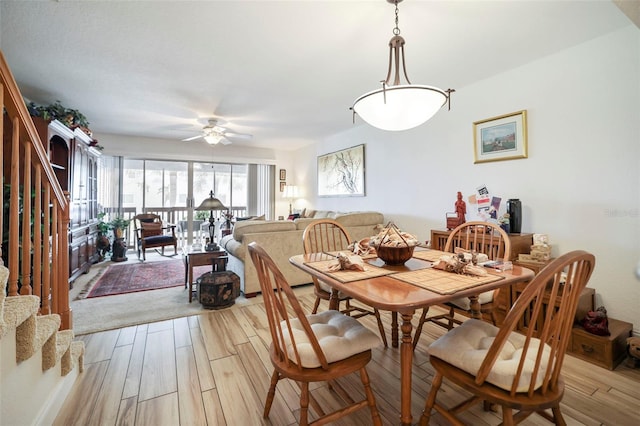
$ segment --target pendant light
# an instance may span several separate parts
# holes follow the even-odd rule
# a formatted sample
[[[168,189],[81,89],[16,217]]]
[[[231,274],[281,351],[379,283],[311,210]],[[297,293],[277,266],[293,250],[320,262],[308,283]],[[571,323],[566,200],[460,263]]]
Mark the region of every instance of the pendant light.
[[[398,3],[403,0],[386,0],[395,5],[395,27],[392,31],[394,35],[389,42],[389,60],[388,73],[386,79],[382,81],[382,88],[364,94],[356,99],[352,107],[354,122],[356,114],[369,124],[382,130],[397,131],[410,129],[422,124],[431,118],[440,108],[446,104],[450,107],[450,96],[454,89],[443,90],[432,86],[411,84],[407,75],[404,53],[405,40],[400,35],[400,30],[398,26]],[[407,84],[400,84],[400,70],[401,66]],[[392,69],[394,70],[392,82]]]

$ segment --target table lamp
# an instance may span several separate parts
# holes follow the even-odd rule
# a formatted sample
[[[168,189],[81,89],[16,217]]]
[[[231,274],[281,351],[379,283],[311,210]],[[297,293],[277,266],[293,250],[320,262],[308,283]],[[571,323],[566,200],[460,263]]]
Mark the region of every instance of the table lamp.
[[[209,197],[204,200],[195,210],[199,211],[203,211],[210,210],[209,225],[209,242],[204,249],[207,251],[215,251],[219,250],[219,245],[214,241],[215,227],[215,220],[213,214],[213,210],[227,210],[220,200],[214,197],[213,191],[210,191]]]
[[[292,204],[295,199],[298,198],[298,187],[295,185],[286,185],[284,191],[283,197],[288,200],[289,200],[289,215],[293,214],[292,213]]]

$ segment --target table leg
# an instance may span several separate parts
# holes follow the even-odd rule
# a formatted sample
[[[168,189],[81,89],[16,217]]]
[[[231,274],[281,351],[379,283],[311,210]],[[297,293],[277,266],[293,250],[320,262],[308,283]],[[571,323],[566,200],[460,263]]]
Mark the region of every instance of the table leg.
[[[398,313],[396,312],[392,312],[391,333],[392,331],[392,347],[397,348],[399,344],[398,323]]]
[[[470,305],[471,317],[477,319],[482,319],[482,315],[481,308],[477,295],[473,296],[469,296],[470,301]]]
[[[188,281],[189,303],[193,302],[192,301],[192,297],[193,273],[193,262],[189,262],[188,273]]]
[[[329,309],[332,310],[339,310],[339,292],[337,289],[333,288],[331,290],[331,296],[329,302]]]
[[[402,313],[402,324],[401,329],[402,333],[401,356],[401,424],[408,426],[412,424],[411,403],[412,381],[413,338],[412,337],[412,322],[413,313]]]

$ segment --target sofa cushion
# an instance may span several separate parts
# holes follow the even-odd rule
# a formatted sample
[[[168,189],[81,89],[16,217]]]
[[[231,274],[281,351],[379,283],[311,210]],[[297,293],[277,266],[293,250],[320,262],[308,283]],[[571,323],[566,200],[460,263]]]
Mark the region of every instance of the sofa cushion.
[[[297,229],[295,223],[288,221],[269,221],[249,220],[236,223],[233,232],[233,238],[238,241],[242,241],[244,235],[254,233],[255,233],[289,231]]]
[[[383,214],[376,212],[359,212],[355,213],[341,213],[336,216],[335,219],[337,222],[344,226],[354,226],[375,225],[384,223],[384,218]]]
[[[299,230],[303,230],[311,223],[317,220],[319,220],[315,218],[300,218],[293,220],[296,225],[296,229]]]

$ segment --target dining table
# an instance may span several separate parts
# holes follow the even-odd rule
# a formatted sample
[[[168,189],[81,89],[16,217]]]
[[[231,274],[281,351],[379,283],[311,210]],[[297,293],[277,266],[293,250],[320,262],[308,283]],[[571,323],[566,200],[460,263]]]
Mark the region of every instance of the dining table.
[[[379,310],[392,312],[392,346],[398,347],[398,314],[401,319],[400,330],[401,334],[400,349],[400,421],[402,425],[412,425],[411,401],[413,352],[412,319],[416,311],[435,305],[442,304],[461,297],[469,297],[471,304],[471,317],[482,319],[478,294],[502,287],[529,281],[535,276],[532,270],[516,265],[510,270],[504,271],[488,270],[486,277],[478,277],[441,270],[434,267],[442,256],[453,254],[429,249],[416,248],[412,257],[402,265],[388,265],[376,256],[363,256],[364,271],[346,270],[335,271],[338,252],[301,254],[289,258],[291,264],[317,278],[332,288],[330,309],[337,309],[339,303],[338,294],[342,293],[362,303]]]

